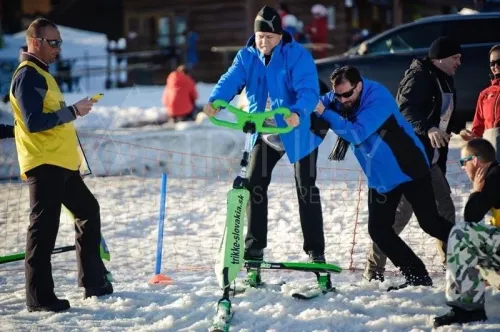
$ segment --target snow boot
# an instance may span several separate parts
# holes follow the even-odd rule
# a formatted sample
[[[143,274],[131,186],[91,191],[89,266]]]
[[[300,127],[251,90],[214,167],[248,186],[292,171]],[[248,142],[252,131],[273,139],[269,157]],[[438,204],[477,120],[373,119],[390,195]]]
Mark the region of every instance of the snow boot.
[[[307,253],[309,257],[310,262],[315,263],[326,263],[326,261],[324,253],[315,251],[308,251]]]
[[[487,320],[487,317],[484,308],[472,310],[467,310],[457,307],[453,307],[447,314],[440,316],[434,317],[434,327],[437,328],[441,326],[449,325],[457,323],[460,324]]]

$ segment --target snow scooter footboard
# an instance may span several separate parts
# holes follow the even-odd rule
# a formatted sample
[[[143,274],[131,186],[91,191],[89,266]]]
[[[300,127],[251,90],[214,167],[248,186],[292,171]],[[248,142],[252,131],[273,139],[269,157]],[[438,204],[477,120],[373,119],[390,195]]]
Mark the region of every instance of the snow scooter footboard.
[[[249,260],[245,262],[244,266],[248,268],[256,268],[276,270],[292,270],[310,272],[331,272],[338,273],[342,272],[342,268],[332,264],[325,263],[291,262],[275,262],[257,261],[253,261]]]

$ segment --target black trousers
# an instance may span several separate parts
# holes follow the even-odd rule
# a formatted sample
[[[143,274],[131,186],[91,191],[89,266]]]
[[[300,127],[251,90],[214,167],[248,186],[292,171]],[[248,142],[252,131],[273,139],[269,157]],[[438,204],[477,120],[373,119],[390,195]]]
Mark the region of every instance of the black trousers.
[[[78,269],[78,284],[82,287],[98,287],[103,284],[104,265],[100,257],[100,245],[101,229],[100,210],[98,202],[83,181],[78,171],[72,171],[56,166],[45,164],[31,170],[26,173],[29,186],[30,204],[30,223],[27,234],[25,266],[26,296],[27,305],[48,305],[56,298],[54,291],[54,284],[52,276],[51,253],[54,248],[59,227],[62,203],[75,217],[75,241]]]
[[[395,219],[396,210],[403,194],[412,207],[420,226],[424,232],[446,243],[453,225],[438,214],[430,174],[423,178],[404,183],[389,192],[384,194],[379,194],[375,189],[369,189],[369,200],[368,204],[369,210],[368,230],[372,239],[386,256],[392,261],[395,266],[400,268],[405,275],[410,275],[421,276],[427,274],[426,268],[422,261],[412,250],[394,231],[393,226]]]
[[[268,199],[267,192],[273,169],[284,154],[273,149],[259,138],[252,151],[249,169],[249,181],[250,201],[248,205],[248,229],[246,237],[246,249],[264,249],[267,245],[268,219]],[[323,254],[325,247],[322,212],[319,189],[316,185],[316,166],[318,154],[317,148],[308,155],[294,164],[296,189],[298,197],[300,218],[304,240],[303,247],[304,251],[315,251]]]

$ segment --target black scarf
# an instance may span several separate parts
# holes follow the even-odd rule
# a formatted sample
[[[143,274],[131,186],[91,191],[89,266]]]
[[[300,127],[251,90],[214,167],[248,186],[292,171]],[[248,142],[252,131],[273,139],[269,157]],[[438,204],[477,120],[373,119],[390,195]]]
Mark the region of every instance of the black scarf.
[[[350,142],[339,136],[338,136],[337,140],[328,158],[329,160],[336,161],[340,161],[344,160],[348,149],[350,144]],[[346,108],[342,106],[338,107],[333,100],[329,107],[332,110],[348,120],[348,121],[353,122],[355,119],[355,108],[357,108],[359,101],[351,108]]]

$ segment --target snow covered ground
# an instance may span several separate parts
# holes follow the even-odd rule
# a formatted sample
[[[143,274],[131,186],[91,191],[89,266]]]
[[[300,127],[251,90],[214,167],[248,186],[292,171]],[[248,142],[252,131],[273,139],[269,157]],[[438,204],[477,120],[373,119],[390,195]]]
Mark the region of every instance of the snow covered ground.
[[[109,91],[92,116],[77,123],[92,168],[97,175],[113,174],[107,177],[97,176],[87,178],[87,182],[101,204],[103,234],[111,251],[111,261],[106,263],[116,279],[114,294],[101,299],[81,300],[82,292],[76,286],[76,265],[73,252],[53,256],[54,272],[57,294],[70,300],[73,309],[61,314],[29,314],[24,307],[23,267],[21,262],[0,265],[0,322],[6,331],[53,331],[204,331],[209,327],[216,303],[220,296],[213,270],[214,259],[222,234],[225,217],[225,197],[234,177],[244,139],[243,134],[215,127],[208,123],[168,129],[161,126],[151,126],[137,129],[125,129],[116,124],[136,120],[152,109],[161,91],[160,87],[140,87],[147,98],[127,98],[135,90]],[[443,294],[444,280],[435,251],[434,241],[422,233],[414,220],[402,236],[434,272],[435,288],[411,288],[392,293],[385,292],[385,287],[402,281],[401,276],[388,273],[388,280],[383,284],[366,284],[361,282],[360,270],[364,265],[364,257],[369,241],[367,230],[366,186],[351,153],[344,163],[330,163],[326,158],[336,138],[330,133],[320,149],[320,176],[328,260],[345,268],[354,267],[356,272],[346,271],[332,278],[339,291],[305,303],[290,298],[291,290],[313,280],[315,276],[300,272],[265,272],[264,277],[268,282],[287,281],[281,290],[252,290],[233,299],[235,314],[232,331],[426,331],[431,329],[432,317],[447,311]],[[291,168],[284,157],[276,170],[270,190],[268,259],[300,261],[307,259],[301,250],[301,233]],[[0,256],[23,250],[28,212],[27,187],[11,180],[0,183]],[[146,283],[154,274],[161,171],[169,174],[164,237],[163,272],[175,280],[171,286],[151,286]],[[469,325],[462,330],[500,330],[500,297],[495,289],[488,289],[487,297],[489,322]],[[449,175],[459,216],[470,187],[461,171],[452,162]],[[72,244],[73,230],[70,222],[63,216],[57,243],[61,246]],[[460,141],[454,139],[450,160],[457,160]],[[10,164],[9,172],[15,169],[15,157],[9,162],[4,162],[0,169],[5,171],[5,165]],[[0,142],[1,151],[7,151],[8,139]],[[449,327],[441,331],[459,331],[459,327]],[[76,100],[81,96],[69,94],[68,98]]]
[[[175,279],[171,286],[148,286],[147,281],[153,276],[156,245],[156,229],[159,201],[159,179],[154,177],[117,176],[88,178],[87,182],[101,204],[103,232],[111,252],[111,262],[106,263],[116,279],[114,294],[101,299],[81,300],[81,290],[77,289],[74,254],[68,253],[53,256],[55,281],[57,294],[70,300],[73,309],[61,314],[30,314],[25,310],[22,263],[11,263],[0,266],[0,321],[5,331],[201,331],[207,330],[220,294],[212,267],[224,224],[224,196],[230,185],[230,175],[226,180],[169,178],[164,239],[163,273]],[[300,302],[289,297],[292,289],[314,280],[314,276],[299,272],[280,273],[267,271],[263,277],[269,282],[287,281],[280,291],[252,290],[233,299],[235,314],[232,331],[430,331],[432,316],[445,312],[442,272],[434,275],[435,288],[414,287],[391,293],[383,291],[388,286],[402,281],[401,277],[390,274],[384,284],[362,284],[359,272],[346,271],[332,278],[339,292],[307,302]],[[361,194],[361,207],[357,209],[357,191],[345,191],[346,183],[321,181],[328,260],[343,267],[349,267],[352,261],[361,269],[367,242],[365,192]],[[270,190],[270,227],[268,258],[278,260],[305,260],[301,250],[301,236],[293,183],[279,177]],[[1,205],[1,254],[23,249],[28,207],[26,187],[15,184],[2,184],[0,188]],[[422,234],[413,221],[404,236],[427,263],[437,265],[434,242]],[[489,322],[467,326],[464,330],[498,330],[500,326],[500,298],[497,290],[489,289],[487,295]],[[72,244],[72,231],[70,222],[63,218],[57,246]],[[356,210],[359,214],[357,230],[354,230]],[[456,331],[461,329],[449,328],[442,331]]]
[[[207,122],[201,124],[155,125],[164,115],[160,100],[163,87],[135,87],[130,89],[102,91],[99,86],[65,96],[68,104],[96,92],[104,92],[105,96],[88,117],[79,119],[76,124],[94,175],[85,180],[98,199],[101,207],[103,233],[111,252],[111,262],[105,262],[115,277],[115,294],[99,299],[82,300],[82,290],[76,287],[76,264],[73,252],[53,255],[54,276],[57,294],[70,300],[72,307],[68,312],[57,314],[29,314],[24,307],[24,279],[22,262],[0,265],[0,317],[1,331],[207,331],[220,295],[213,269],[214,259],[222,234],[225,217],[225,196],[236,173],[244,137],[242,133],[214,127]],[[388,273],[386,283],[362,284],[360,270],[364,267],[366,249],[370,242],[367,232],[366,184],[351,153],[343,163],[328,162],[327,157],[337,137],[330,133],[320,148],[318,184],[321,190],[327,245],[327,260],[344,268],[352,268],[332,277],[338,292],[305,303],[290,298],[291,290],[313,280],[315,276],[300,272],[264,272],[263,277],[269,282],[287,281],[281,290],[252,290],[233,299],[235,314],[232,331],[430,331],[433,316],[446,312],[443,274],[436,254],[434,241],[422,233],[414,219],[402,235],[434,273],[434,288],[410,288],[390,293],[384,292],[388,286],[402,281],[401,276]],[[269,260],[305,261],[292,169],[284,157],[274,173],[269,195],[269,241],[266,255]],[[29,210],[27,186],[14,179],[0,181],[0,256],[23,250]],[[154,274],[161,172],[169,174],[164,235],[163,273],[175,279],[171,286],[150,286],[147,282]],[[448,176],[451,183],[459,221],[470,185],[456,164],[460,140],[453,138]],[[486,300],[489,322],[442,328],[439,331],[500,331],[500,297],[497,290],[488,289]],[[16,158],[11,140],[1,140],[0,145],[0,179],[18,175]],[[56,246],[70,245],[73,241],[73,227],[63,214]],[[206,103],[212,86],[199,82],[200,104]],[[125,128],[128,124],[148,120],[152,125],[139,128]],[[12,122],[8,109],[0,114],[0,122]]]

